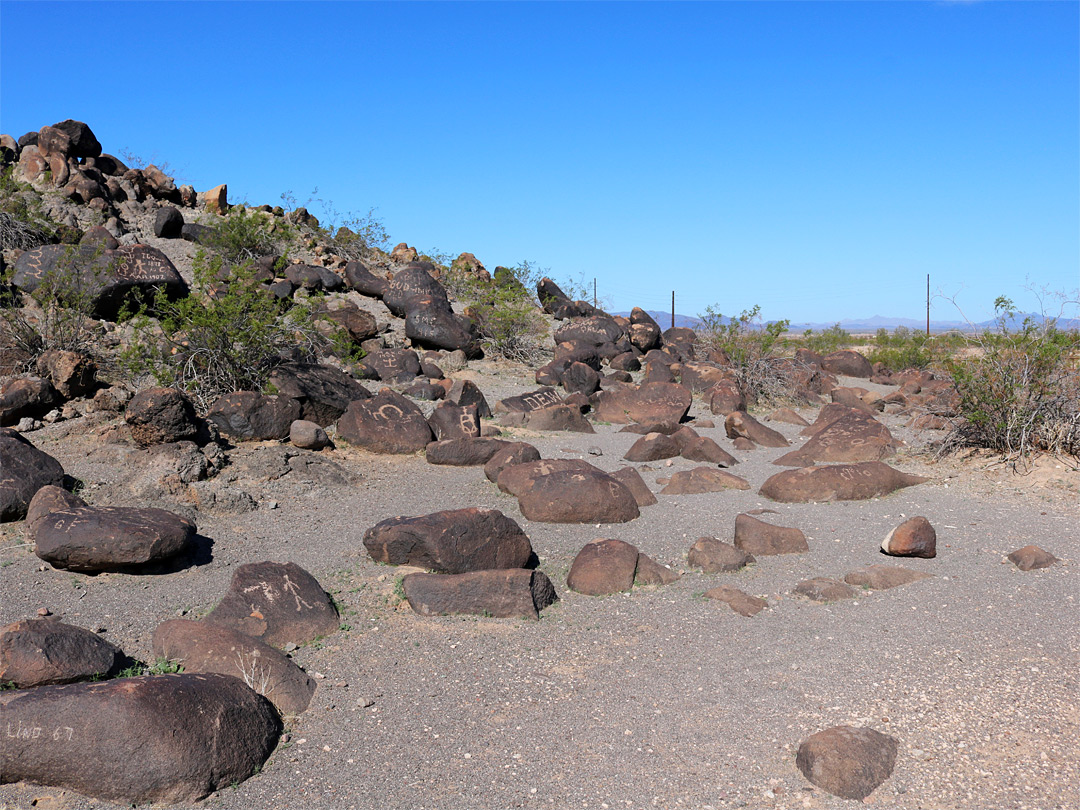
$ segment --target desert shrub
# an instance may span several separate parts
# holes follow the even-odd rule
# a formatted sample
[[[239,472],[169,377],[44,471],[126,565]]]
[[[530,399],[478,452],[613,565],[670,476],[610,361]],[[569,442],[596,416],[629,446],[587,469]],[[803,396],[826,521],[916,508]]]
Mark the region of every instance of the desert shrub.
[[[843,329],[839,322],[817,333],[810,329],[805,330],[803,334],[802,343],[805,347],[820,354],[829,354],[852,344],[851,334]]]
[[[973,339],[973,351],[957,353],[944,362],[955,384],[959,398],[959,415],[942,445],[945,452],[962,447],[986,448],[1007,456],[1023,458],[1038,450],[1080,456],[1080,332],[1058,329],[1053,319],[1037,323],[1028,317],[1020,328],[1013,329],[1006,326],[1012,315],[1012,301],[1000,297],[994,304],[999,316],[997,329],[984,331]]]
[[[256,284],[249,265],[226,266],[220,255],[208,257],[200,250],[194,261],[196,288],[202,291],[172,302],[160,290],[150,307],[157,317],[141,312],[131,319],[132,338],[122,355],[122,367],[136,379],[152,378],[157,385],[176,387],[188,393],[202,412],[221,395],[238,390],[263,390],[274,367],[293,359],[315,361],[328,342],[315,326],[312,308],[306,304],[287,306]]]
[[[236,206],[214,226],[215,231],[208,241],[208,247],[222,258],[225,264],[240,265],[268,255],[274,255],[284,252],[283,247],[292,236],[288,226],[282,221],[261,211]]]
[[[707,307],[705,313],[698,316],[701,324],[696,328],[698,345],[705,350],[719,350],[725,354],[740,388],[750,401],[781,401],[793,398],[795,386],[787,364],[779,362],[778,352],[783,346],[782,338],[791,321],[785,320],[761,323],[760,306],[756,305],[733,318],[726,318],[713,306]]]
[[[370,259],[374,253],[388,250],[389,236],[382,221],[375,214],[376,209],[372,207],[365,213],[349,212],[342,214],[333,203],[318,196],[317,186],[302,205],[290,190],[281,194],[284,210],[291,212],[313,208],[319,212],[319,217],[310,216],[306,218],[310,226],[327,240],[335,254],[350,261]]]
[[[0,173],[0,250],[17,249],[26,250],[59,241],[56,226],[43,212],[39,195],[29,184],[17,181],[14,176],[14,166],[6,166]]]
[[[455,298],[466,303],[466,312],[477,325],[486,354],[528,364],[536,364],[543,355],[543,342],[547,335],[547,329],[532,291],[535,287],[535,277],[538,272],[534,265],[526,261],[512,268],[498,268],[493,279],[489,281],[469,274],[449,274],[446,279],[451,282]]]

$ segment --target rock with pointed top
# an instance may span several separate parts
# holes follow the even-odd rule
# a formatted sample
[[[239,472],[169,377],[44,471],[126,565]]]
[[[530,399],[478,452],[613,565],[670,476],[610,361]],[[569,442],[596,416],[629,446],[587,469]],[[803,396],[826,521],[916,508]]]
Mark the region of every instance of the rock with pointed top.
[[[796,757],[796,766],[812,784],[842,798],[857,800],[865,799],[892,774],[898,750],[897,739],[871,729],[846,726],[836,726],[812,735],[800,744]]]
[[[728,414],[725,420],[725,428],[727,436],[732,439],[741,438],[746,438],[761,446],[770,447],[787,447],[790,443],[782,434],[762,424],[749,414],[743,411],[735,411]]]
[[[1059,561],[1054,555],[1035,545],[1029,545],[1010,553],[1006,558],[1020,570],[1025,571],[1049,567]]]

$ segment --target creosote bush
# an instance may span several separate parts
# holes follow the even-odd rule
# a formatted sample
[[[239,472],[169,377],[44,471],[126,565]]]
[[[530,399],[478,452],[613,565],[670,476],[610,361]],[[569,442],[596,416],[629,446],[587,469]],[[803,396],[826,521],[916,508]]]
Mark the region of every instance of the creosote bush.
[[[790,323],[789,319],[761,324],[760,306],[756,305],[752,309],[743,311],[738,317],[726,318],[713,306],[707,307],[705,313],[698,316],[702,324],[696,329],[698,345],[706,351],[719,351],[725,355],[741,390],[750,401],[763,402],[785,401],[793,397],[795,384],[784,363],[779,363],[778,351],[783,344],[782,337]]]
[[[838,322],[832,326],[815,333],[811,328],[803,332],[802,345],[818,354],[829,354],[852,344],[851,334],[842,328],[841,324]]]
[[[260,257],[282,253],[282,247],[292,236],[289,226],[282,220],[264,212],[237,205],[215,225],[213,236],[209,240],[208,247],[220,256],[226,264],[238,265],[256,260]]]
[[[498,267],[491,281],[468,274],[447,274],[447,287],[455,298],[467,304],[466,313],[477,324],[485,354],[531,365],[537,364],[544,353],[543,342],[547,335],[547,328],[538,311],[538,302],[530,291],[534,289],[538,270],[527,260],[512,268]]]

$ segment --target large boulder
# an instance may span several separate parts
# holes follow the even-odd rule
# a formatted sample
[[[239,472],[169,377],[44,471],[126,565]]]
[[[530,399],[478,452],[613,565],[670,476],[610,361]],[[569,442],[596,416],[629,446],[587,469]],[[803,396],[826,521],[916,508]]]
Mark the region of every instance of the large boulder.
[[[110,677],[117,672],[125,658],[121,650],[92,631],[51,619],[34,619],[15,622],[0,629],[0,683],[13,684],[16,689]]]
[[[617,539],[597,539],[585,545],[576,556],[567,577],[567,585],[570,589],[583,594],[596,596],[631,591],[638,562],[639,552],[635,546]]]
[[[471,438],[480,436],[481,428],[479,415],[475,405],[458,406],[451,402],[444,402],[435,408],[428,420],[436,439],[440,441],[450,439]]]
[[[743,411],[733,411],[726,416],[725,423],[725,432],[730,439],[746,438],[761,446],[770,447],[786,447],[791,443],[779,432],[762,424],[752,416]]]
[[[675,383],[658,382],[644,384],[640,386],[626,385],[610,391],[602,391],[595,395],[592,400],[594,416],[596,420],[622,424],[633,422],[645,423],[656,422],[681,422],[686,415],[692,403],[692,395],[688,389]]]
[[[735,547],[755,555],[764,556],[807,552],[809,548],[806,538],[803,532],[797,528],[782,527],[767,523],[751,515],[743,513],[736,516],[734,543]]]
[[[66,151],[67,156],[77,158],[96,158],[102,154],[102,146],[88,125],[83,122],[67,119],[44,129],[60,130],[67,137],[68,147]]]
[[[283,653],[244,633],[219,624],[178,619],[164,622],[154,630],[152,645],[155,657],[179,663],[187,673],[219,673],[241,679],[252,689],[272,702],[282,716],[297,715],[306,710],[316,689],[315,681]]]
[[[531,562],[533,551],[529,539],[516,522],[497,510],[469,508],[458,510],[448,510],[417,517],[397,517],[385,520],[368,529],[363,538],[364,545],[373,560],[390,565],[414,565],[438,573],[456,574],[487,569],[523,568]]]
[[[258,440],[281,439],[289,437],[292,424],[301,417],[301,405],[297,400],[276,395],[268,396],[252,391],[241,391],[224,395],[214,402],[207,413],[207,420],[216,425],[222,434],[237,440]]]
[[[497,475],[496,482],[500,490],[517,497],[532,487],[542,477],[559,471],[580,471],[603,474],[598,468],[581,459],[535,459],[504,467]]]
[[[484,466],[485,477],[493,483],[497,482],[498,478],[502,471],[511,466],[539,460],[541,456],[536,447],[526,442],[509,442],[495,453]]]
[[[886,426],[864,411],[833,403],[823,408],[819,420],[803,431],[811,430],[811,438],[799,448],[775,460],[778,465],[806,466],[815,462],[845,462],[880,461],[894,454],[897,443]],[[824,424],[818,425],[824,418]]]
[[[216,674],[184,674],[132,678],[0,692],[0,703],[8,733],[0,752],[0,779],[4,784],[23,781],[69,789],[90,797],[129,804],[161,803],[176,804],[195,802],[214,791],[242,781],[257,772],[276,746],[283,725],[272,705],[237,678]]]
[[[200,435],[201,427],[191,400],[176,388],[150,388],[139,392],[128,402],[125,412],[125,420],[131,428],[132,438],[142,447],[194,439]]]
[[[800,744],[796,757],[796,766],[812,784],[842,798],[862,801],[893,773],[899,744],[895,738],[865,727],[837,726],[812,735]]]
[[[852,350],[841,350],[822,357],[820,365],[825,371],[832,374],[869,379],[873,373],[872,365],[864,355]]]
[[[637,349],[643,353],[659,347],[661,335],[661,329],[654,319],[645,311],[637,307],[634,307],[629,318],[630,324],[628,335],[631,344]]]
[[[476,436],[442,440],[430,443],[426,448],[426,459],[430,464],[449,466],[485,466],[496,453],[511,446],[512,442],[496,438]]]
[[[413,307],[413,299],[424,298],[426,306],[439,308],[445,311],[451,310],[445,287],[428,272],[434,268],[428,263],[416,262],[408,265],[396,274],[388,284],[383,296],[383,301],[395,316],[404,318]]]
[[[383,298],[389,285],[385,278],[376,277],[366,265],[358,261],[352,261],[347,263],[344,269],[345,280],[348,287],[368,297]]]
[[[36,377],[23,377],[6,380],[0,386],[0,426],[10,426],[18,424],[23,418],[40,418],[55,408],[62,402],[58,393],[50,382]]]
[[[625,460],[633,462],[647,462],[671,458],[679,455],[681,451],[681,446],[675,438],[659,433],[649,433],[639,438],[628,450],[624,455]]]
[[[37,359],[36,366],[39,374],[46,378],[64,399],[72,399],[83,396],[95,388],[97,368],[95,363],[84,354],[58,349],[51,349],[42,353]]]
[[[414,453],[425,448],[434,437],[430,426],[418,407],[400,394],[385,387],[375,396],[365,400],[353,400],[338,422],[338,437],[353,445],[377,453],[400,454]]]
[[[341,624],[333,602],[313,576],[295,563],[267,562],[243,564],[237,568],[225,596],[204,621],[226,626],[278,648],[290,643],[300,645],[335,632]]]
[[[490,407],[482,391],[473,381],[464,379],[454,379],[446,393],[446,401],[462,407],[475,406],[479,418],[489,418],[493,415]]]
[[[916,475],[904,473],[878,461],[844,464],[788,470],[775,474],[765,481],[759,493],[775,501],[792,503],[801,502],[819,502],[849,500],[862,500],[889,494],[899,489],[922,483],[930,479]]]
[[[881,544],[882,553],[894,556],[907,556],[927,558],[932,558],[936,556],[936,531],[932,525],[925,517],[917,516],[905,521],[890,531]]]
[[[328,365],[301,363],[287,363],[279,366],[271,373],[269,381],[278,395],[297,400],[300,404],[300,418],[314,422],[324,428],[338,420],[353,401],[369,399],[372,395],[366,388],[343,371]]]
[[[621,523],[636,519],[640,514],[636,499],[626,486],[605,473],[582,470],[564,470],[537,477],[527,490],[518,495],[520,512],[529,520],[551,523]],[[499,479],[507,474],[508,470]]]
[[[712,537],[700,537],[690,548],[688,554],[688,562],[691,566],[700,568],[706,573],[719,573],[736,571],[756,561],[753,555],[741,549]]]
[[[562,401],[561,395],[553,388],[547,387],[529,393],[506,398],[498,401],[495,407],[495,413],[526,412],[558,404]]]
[[[479,337],[475,325],[468,318],[456,315],[448,306],[443,307],[436,303],[426,306],[419,305],[419,302],[427,299],[413,299],[409,302],[410,308],[405,317],[405,335],[417,346],[430,349],[439,349],[448,351],[463,350],[468,358],[481,356]]]
[[[606,343],[616,343],[623,335],[623,330],[611,316],[597,315],[580,319],[575,319],[559,328],[552,336],[556,344],[571,341],[577,341],[596,346]]]
[[[415,351],[408,349],[378,349],[369,353],[361,362],[361,366],[365,375],[370,378],[392,383],[405,383],[411,381],[421,373],[421,366],[419,358]]]
[[[537,620],[540,612],[558,599],[554,586],[544,572],[517,568],[475,571],[458,574],[436,574],[416,573],[405,576],[401,582],[405,596],[414,611],[425,616],[459,614],[478,615],[496,618],[523,618]]]

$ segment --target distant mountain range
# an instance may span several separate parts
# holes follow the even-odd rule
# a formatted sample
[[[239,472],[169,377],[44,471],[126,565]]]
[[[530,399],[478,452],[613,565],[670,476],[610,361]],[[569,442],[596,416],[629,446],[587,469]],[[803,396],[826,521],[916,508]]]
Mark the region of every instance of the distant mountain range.
[[[914,330],[926,330],[926,320],[875,315],[869,318],[845,319],[839,322],[841,328],[850,333],[875,333],[882,328],[892,331],[899,325]],[[969,333],[997,327],[997,322],[992,319],[973,324],[962,321],[930,321],[930,332],[935,333],[957,331]],[[837,323],[791,322],[788,332],[801,333],[807,330],[820,331],[830,328]],[[1009,328],[1020,328],[1028,317],[1036,324],[1041,324],[1046,319],[1038,313],[1017,313],[1008,323]],[[696,328],[701,324],[701,319],[676,313],[674,326]],[[664,330],[671,326],[671,312],[647,311]],[[1060,329],[1080,329],[1080,318],[1061,318],[1056,323]],[[629,316],[629,312],[616,312],[612,315]],[[726,316],[723,321],[730,322]]]

